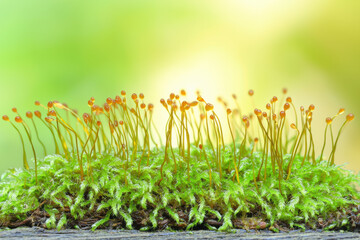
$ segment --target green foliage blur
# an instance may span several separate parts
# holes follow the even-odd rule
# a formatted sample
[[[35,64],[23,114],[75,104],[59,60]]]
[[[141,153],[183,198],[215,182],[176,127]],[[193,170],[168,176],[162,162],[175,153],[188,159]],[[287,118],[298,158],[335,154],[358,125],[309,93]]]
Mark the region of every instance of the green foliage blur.
[[[10,109],[16,106],[22,115],[29,110],[35,110],[34,101],[39,99],[43,104],[50,100],[58,100],[82,111],[87,111],[86,101],[92,96],[102,101],[109,96],[115,97],[123,89],[129,92],[143,92],[148,99],[156,104],[171,91],[178,91],[183,88],[193,91],[198,89],[211,100],[220,95],[228,96],[234,92],[244,95],[250,87],[255,90],[255,103],[264,107],[269,98],[281,92],[282,87],[287,87],[297,106],[315,104],[316,110],[313,128],[317,145],[321,145],[326,116],[333,116],[341,106],[355,114],[355,120],[348,126],[341,138],[336,158],[337,163],[348,163],[347,168],[358,171],[360,167],[360,125],[357,118],[360,114],[360,104],[358,97],[360,86],[360,1],[353,0],[345,1],[318,0],[290,1],[271,0],[173,1],[160,0],[51,1],[36,0],[30,1],[0,0],[0,113],[14,117]],[[0,172],[13,167],[20,167],[22,161],[20,140],[14,129],[2,121],[0,125]],[[47,134],[46,129],[42,129],[43,134]],[[245,97],[242,103],[247,104]]]

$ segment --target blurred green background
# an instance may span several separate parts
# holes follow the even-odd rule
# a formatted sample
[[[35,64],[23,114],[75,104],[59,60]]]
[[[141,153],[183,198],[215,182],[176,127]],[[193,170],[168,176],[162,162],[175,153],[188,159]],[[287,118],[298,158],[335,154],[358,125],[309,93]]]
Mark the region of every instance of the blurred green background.
[[[334,115],[341,106],[358,117],[360,113],[360,0],[333,1],[329,0],[274,1],[266,0],[223,0],[219,1],[189,0],[174,1],[170,0],[72,1],[35,1],[2,0],[0,6],[0,113],[14,117],[10,110],[15,105],[23,115],[26,110],[35,110],[34,101],[39,100],[44,103],[50,100],[58,100],[82,111],[87,111],[86,101],[92,96],[100,100],[117,95],[123,89],[130,93],[143,92],[149,100],[156,103],[170,92],[184,88],[191,92],[200,89],[206,99],[216,99],[218,95],[229,96],[233,92],[241,94],[242,105],[249,105],[245,94],[250,87],[255,90],[255,102],[263,108],[267,100],[274,95],[280,95],[282,87],[287,87],[297,106],[314,103],[316,107],[313,129],[316,143],[321,146],[325,117]],[[360,171],[360,130],[359,117],[352,124],[346,128],[339,144],[336,159],[337,163],[348,163],[347,168]],[[20,167],[22,163],[21,145],[17,133],[3,120],[0,125],[0,172],[12,167]]]

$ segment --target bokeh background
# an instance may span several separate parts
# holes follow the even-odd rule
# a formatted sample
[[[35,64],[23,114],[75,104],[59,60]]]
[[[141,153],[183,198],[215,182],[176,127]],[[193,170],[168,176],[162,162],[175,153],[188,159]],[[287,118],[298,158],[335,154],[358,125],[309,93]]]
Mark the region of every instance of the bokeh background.
[[[188,0],[174,1],[170,0],[58,1],[34,0],[30,1],[2,0],[0,4],[0,113],[14,117],[10,110],[15,105],[22,114],[28,110],[35,110],[34,101],[39,100],[44,103],[56,99],[82,111],[87,111],[86,101],[92,96],[100,100],[118,95],[122,89],[128,92],[143,92],[147,98],[158,106],[159,98],[167,96],[170,91],[178,91],[183,88],[192,93],[199,89],[207,100],[213,101],[220,95],[229,97],[236,92],[244,106],[251,106],[246,92],[251,88],[255,90],[254,102],[261,107],[274,95],[281,95],[281,88],[287,87],[297,106],[314,103],[316,107],[313,129],[316,143],[321,146],[326,117],[335,114],[341,106],[348,111],[360,116],[360,0],[301,0],[297,1],[263,0]],[[345,168],[360,171],[360,117],[357,117],[343,132],[336,156],[336,163],[348,163]],[[0,124],[0,171],[22,165],[21,145],[17,133],[3,120]]]

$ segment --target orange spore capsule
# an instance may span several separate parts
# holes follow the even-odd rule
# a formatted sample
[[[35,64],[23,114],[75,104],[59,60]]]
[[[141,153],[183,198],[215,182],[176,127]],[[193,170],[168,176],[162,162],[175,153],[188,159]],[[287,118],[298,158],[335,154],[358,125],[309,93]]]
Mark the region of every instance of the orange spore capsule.
[[[138,94],[134,93],[131,95],[131,97],[133,100],[137,99],[137,95]]]
[[[146,108],[146,104],[145,103],[141,103],[140,107],[142,108],[140,109],[145,109]]]
[[[248,92],[249,96],[253,96],[254,94],[254,92],[251,88]]]
[[[18,123],[22,123],[23,121],[21,117],[20,116],[16,116],[15,119],[16,122]]]
[[[338,115],[340,115],[344,113],[345,111],[345,109],[344,108],[340,108],[339,113],[338,111]]]
[[[200,118],[201,120],[205,119],[206,115],[205,117],[205,114],[200,114]]]
[[[175,97],[175,94],[174,93],[170,93],[170,98],[172,101]]]
[[[92,97],[89,99],[93,102],[95,102],[95,98],[93,97]]]
[[[330,125],[332,122],[332,118],[328,117],[325,119],[325,120],[328,125]]]
[[[290,107],[290,105],[287,101],[284,105],[284,109],[285,111],[289,109]]]
[[[259,117],[260,115],[261,117],[262,111],[261,110],[256,108],[254,111],[255,115]]]
[[[309,110],[312,111],[316,108],[315,107],[312,103],[309,107]]]
[[[106,100],[106,103],[109,105],[111,105],[113,101],[112,102],[112,98],[108,97]]]
[[[49,107],[47,108],[52,108],[53,106],[53,102],[51,101],[49,101],[47,105]]]
[[[232,111],[229,107],[227,110],[227,115],[229,115],[233,112]]]
[[[207,103],[205,107],[205,108],[206,111],[210,111],[214,109],[214,107],[211,103]]]
[[[12,110],[12,112],[17,113],[17,108],[13,107]]]
[[[39,119],[41,116],[41,115],[40,111],[36,111],[34,112],[35,116],[37,116]]]
[[[247,116],[243,116],[242,120],[245,124],[248,120],[248,117]]]
[[[179,100],[180,96],[178,95],[176,95],[175,98],[177,100]]]
[[[286,102],[291,103],[292,102],[292,98],[291,97],[287,97],[286,100]]]
[[[40,102],[39,101],[35,101],[35,105],[38,106],[40,105]]]
[[[199,148],[202,150],[203,149],[203,145],[201,144],[199,144]]]
[[[100,128],[101,122],[102,121],[97,121],[97,126],[99,126]]]
[[[278,99],[275,95],[272,99],[274,103],[275,103]]]
[[[184,108],[186,109],[184,110],[189,110],[191,106],[188,104],[187,105],[186,104]],[[175,103],[175,105],[176,105],[176,104]]]
[[[3,115],[2,118],[4,121],[9,121],[9,117],[7,115]]]
[[[131,108],[130,111],[131,113],[136,114],[136,112],[134,108]]]
[[[140,99],[144,99],[144,94],[142,93],[140,93],[139,96]]]
[[[349,122],[353,120],[354,119],[354,115],[350,113],[350,115],[349,113],[346,117],[346,121]]]
[[[215,116],[214,118],[214,115],[211,114],[210,117],[211,120],[214,120]]]
[[[99,106],[97,105],[93,105],[91,108],[92,112],[94,112],[98,110],[99,108]]]
[[[160,102],[166,109],[167,107],[167,105],[164,99],[161,99]]]
[[[167,103],[168,105],[172,105],[172,103],[173,103],[171,99],[167,99]]]
[[[123,89],[121,92],[122,97],[123,96],[127,95],[126,94],[126,93]]]
[[[280,116],[282,119],[285,118],[286,114],[285,111],[280,111]]]
[[[51,123],[54,119],[50,117],[45,117],[45,121],[49,123]]]
[[[270,103],[267,103],[266,105],[266,109],[269,110],[271,109],[271,107]]]
[[[301,113],[302,112],[304,112],[304,107],[302,105],[300,108]]]
[[[121,98],[119,97],[121,96],[117,96],[115,97],[115,101],[117,104],[121,104],[122,102]]]
[[[296,129],[296,125],[293,123],[289,126],[293,129]]]
[[[107,113],[108,112],[110,111],[110,107],[108,103],[104,103],[104,109]]]
[[[277,115],[275,114],[273,114],[272,117],[275,122]]]
[[[119,124],[122,125],[125,123],[121,120],[120,122],[119,120]]]
[[[182,96],[186,96],[186,92],[183,88],[180,92],[180,93]]]
[[[88,113],[84,113],[83,116],[84,122],[87,123],[90,121],[90,115]]]
[[[91,107],[94,105],[94,102],[90,100],[88,102],[88,106]]]
[[[50,116],[56,116],[56,112],[54,110],[50,110],[52,111],[49,111],[47,115]]]
[[[26,116],[31,119],[33,116],[32,112],[28,111],[27,113],[26,111]]]
[[[288,92],[287,88],[283,88],[282,90],[283,94],[287,94],[287,90]]]
[[[189,106],[194,107],[198,105],[198,102],[196,101],[194,101],[189,104],[191,105]]]
[[[264,118],[267,118],[267,114],[268,113],[264,112],[262,114]]]
[[[236,94],[232,94],[233,99],[235,99],[236,101],[237,97]]]
[[[256,137],[254,140],[255,143],[257,143],[259,139]]]
[[[154,105],[150,103],[149,105],[148,103],[148,110],[151,111],[153,110],[154,106]]]
[[[200,96],[198,96],[197,99],[199,102],[205,102],[205,100]]]

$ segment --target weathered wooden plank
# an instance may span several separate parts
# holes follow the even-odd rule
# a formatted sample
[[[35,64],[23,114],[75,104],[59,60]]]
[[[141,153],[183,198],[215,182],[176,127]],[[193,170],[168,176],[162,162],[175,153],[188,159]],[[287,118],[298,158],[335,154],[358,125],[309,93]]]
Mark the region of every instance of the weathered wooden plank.
[[[308,230],[304,232],[298,231],[275,233],[268,231],[257,231],[251,230],[249,233],[244,230],[236,230],[230,233],[211,231],[202,231],[170,232],[165,231],[157,232],[146,232],[126,230],[99,230],[94,232],[86,230],[64,230],[60,231],[52,230],[46,230],[39,228],[19,228],[11,230],[5,230],[0,233],[0,238],[7,239],[48,239],[52,240],[59,239],[139,239],[151,238],[156,240],[165,239],[220,239],[224,240],[229,239],[247,239],[251,240],[260,239],[310,239],[314,240],[319,239],[360,239],[360,233],[350,232],[332,232],[310,231]]]

